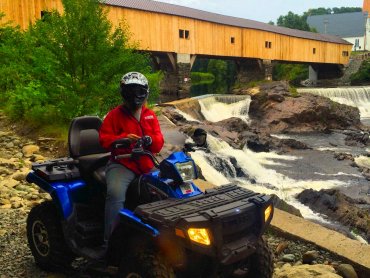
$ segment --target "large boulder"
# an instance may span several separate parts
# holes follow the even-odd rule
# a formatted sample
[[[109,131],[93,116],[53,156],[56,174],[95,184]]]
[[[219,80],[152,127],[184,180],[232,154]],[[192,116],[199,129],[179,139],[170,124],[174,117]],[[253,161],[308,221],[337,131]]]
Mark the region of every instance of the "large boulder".
[[[272,82],[261,86],[260,93],[251,97],[252,99],[249,111],[249,116],[252,121],[252,125],[256,126],[271,133],[294,132],[326,131],[332,129],[339,129],[358,128],[361,126],[360,119],[360,114],[358,108],[337,103],[332,101],[328,98],[307,93],[298,94],[284,83],[280,82]]]
[[[311,189],[307,189],[300,193],[297,197],[299,201],[308,206],[314,211],[327,215],[331,220],[339,222],[351,230],[355,231],[370,242],[370,214],[366,206],[369,207],[369,204],[365,204],[364,201],[357,201],[345,195],[336,189],[329,189],[317,191]]]

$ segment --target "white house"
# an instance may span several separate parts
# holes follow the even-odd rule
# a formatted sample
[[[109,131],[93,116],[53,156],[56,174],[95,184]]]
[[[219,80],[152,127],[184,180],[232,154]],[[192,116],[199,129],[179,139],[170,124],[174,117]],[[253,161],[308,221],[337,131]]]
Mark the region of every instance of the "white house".
[[[344,39],[353,44],[352,51],[358,51],[365,50],[370,51],[370,0],[364,0],[363,11],[361,12],[346,13],[340,14],[333,14],[310,16],[306,19],[309,26],[315,28],[319,33],[326,34],[335,35],[340,37]]]
[[[353,44],[352,51],[365,50],[370,50],[370,24],[369,20],[368,13],[360,12],[355,12],[351,13],[333,14],[310,16],[306,19],[309,26],[315,28],[319,33],[326,34],[335,35],[344,39]]]

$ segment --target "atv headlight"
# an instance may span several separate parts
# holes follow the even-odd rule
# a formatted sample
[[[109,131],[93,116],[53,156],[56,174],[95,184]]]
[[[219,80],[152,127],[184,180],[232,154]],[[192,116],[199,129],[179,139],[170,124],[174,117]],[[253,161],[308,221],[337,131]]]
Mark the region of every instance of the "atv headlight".
[[[181,163],[177,163],[175,164],[176,168],[179,173],[181,177],[184,182],[189,181],[190,181],[196,178],[195,175],[194,166],[192,161],[188,161],[188,162]]]
[[[265,218],[265,222],[267,222],[269,219],[271,215],[272,211],[273,210],[272,205],[270,205],[265,209],[264,214]]]
[[[189,228],[188,231],[189,238],[193,241],[204,245],[210,245],[211,243],[209,233],[207,229],[203,228]]]

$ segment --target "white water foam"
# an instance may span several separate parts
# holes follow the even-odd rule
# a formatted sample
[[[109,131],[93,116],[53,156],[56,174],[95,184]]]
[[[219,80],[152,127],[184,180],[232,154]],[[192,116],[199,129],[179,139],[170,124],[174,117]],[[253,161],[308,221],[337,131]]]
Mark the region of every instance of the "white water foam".
[[[177,108],[176,112],[183,116],[187,121],[188,121],[201,122],[190,115],[178,109]]]
[[[342,88],[312,88],[298,89],[299,92],[305,92],[327,97],[336,102],[359,108],[361,117],[363,119],[370,119],[370,87],[344,87]]]
[[[236,182],[241,186],[260,193],[271,194],[275,194],[280,198],[299,209],[305,218],[317,220],[323,222],[328,222],[319,214],[315,213],[309,208],[296,200],[295,195],[306,189],[310,188],[317,190],[331,188],[346,185],[338,180],[328,180],[322,181],[304,180],[306,181],[292,179],[281,174],[272,169],[265,168],[264,165],[271,164],[271,160],[278,158],[281,160],[296,160],[301,158],[287,155],[279,155],[273,152],[265,153],[255,153],[246,148],[242,150],[234,149],[225,142],[209,135],[208,142],[211,152],[219,157],[229,158],[231,157],[235,158],[238,164],[256,183],[252,183],[248,180],[239,178],[235,179],[228,179],[221,173],[214,169],[206,158],[206,154],[200,150],[191,155],[201,169],[203,174],[208,181],[216,185],[220,185],[232,182]]]
[[[248,123],[249,119],[248,113],[251,100],[250,96],[233,96],[223,95],[217,96],[213,95],[206,98],[202,98],[198,99],[201,109],[202,114],[208,121],[215,122],[221,121],[233,117],[237,117],[243,120]]]

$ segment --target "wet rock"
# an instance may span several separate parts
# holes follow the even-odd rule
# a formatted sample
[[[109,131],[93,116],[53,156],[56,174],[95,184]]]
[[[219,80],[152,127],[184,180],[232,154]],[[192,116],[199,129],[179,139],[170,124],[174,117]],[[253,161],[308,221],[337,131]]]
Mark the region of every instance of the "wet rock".
[[[337,267],[337,271],[342,277],[347,278],[358,278],[357,274],[354,269],[352,265],[348,264],[341,264]]]
[[[332,189],[316,191],[312,189],[306,189],[297,196],[298,200],[307,205],[314,211],[327,215],[332,221],[337,221],[350,229],[356,231],[368,241],[370,241],[370,226],[367,224],[370,223],[370,214],[368,210],[360,207],[363,201],[355,200],[345,195],[336,189]]]
[[[369,145],[370,143],[370,139],[369,134],[368,132],[358,131],[347,131],[345,132],[346,136],[345,141],[346,145],[351,146],[364,147]]]
[[[307,251],[307,252],[303,254],[302,259],[302,263],[305,264],[310,264],[316,260],[319,256],[319,252],[318,252],[314,250],[310,251]]]
[[[294,139],[279,139],[281,140],[281,144],[288,147],[292,149],[311,149],[308,145],[304,143]]]
[[[290,97],[289,89],[278,90],[270,87],[271,88],[262,88],[259,94],[251,97],[252,99],[249,111],[249,115],[253,125],[272,133],[293,132],[324,131],[330,129],[338,129],[361,128],[360,116],[358,108],[336,103],[325,97],[309,94],[302,93],[299,97]],[[283,102],[280,96],[281,95],[285,96]],[[276,98],[272,97],[273,94],[278,95]]]
[[[349,160],[354,161],[354,158],[352,154],[346,153],[335,153],[334,156],[334,158],[340,161],[345,160]]]
[[[277,195],[273,194],[271,194],[272,200],[274,204],[274,208],[275,207],[282,210],[297,216],[302,217],[302,216],[299,210],[294,207],[278,197]]]

